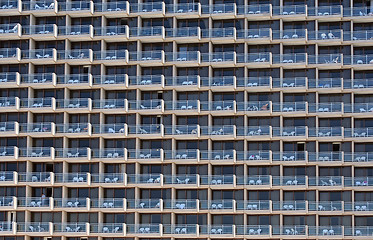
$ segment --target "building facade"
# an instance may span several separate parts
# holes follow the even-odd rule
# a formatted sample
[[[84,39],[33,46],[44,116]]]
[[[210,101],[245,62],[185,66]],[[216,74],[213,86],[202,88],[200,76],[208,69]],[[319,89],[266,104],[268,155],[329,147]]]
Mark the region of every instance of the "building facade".
[[[102,240],[263,239],[373,239],[373,73],[373,2],[361,0],[216,0],[114,1],[0,0],[0,240]]]

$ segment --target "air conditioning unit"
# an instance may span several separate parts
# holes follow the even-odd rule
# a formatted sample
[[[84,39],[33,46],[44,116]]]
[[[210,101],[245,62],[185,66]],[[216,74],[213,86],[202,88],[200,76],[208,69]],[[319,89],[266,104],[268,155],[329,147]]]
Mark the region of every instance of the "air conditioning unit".
[[[52,240],[52,237],[44,237],[44,240]]]
[[[81,237],[80,240],[88,240],[88,238],[86,237]]]

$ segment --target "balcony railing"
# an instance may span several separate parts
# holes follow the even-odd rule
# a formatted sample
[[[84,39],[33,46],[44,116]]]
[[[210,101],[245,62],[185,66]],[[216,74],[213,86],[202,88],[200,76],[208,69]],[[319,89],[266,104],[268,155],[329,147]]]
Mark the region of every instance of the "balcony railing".
[[[71,222],[62,223],[40,222],[0,222],[1,231],[5,233],[14,233],[12,232],[27,234],[44,233],[67,233],[80,234],[91,233],[95,234],[100,233],[111,235],[112,234],[119,234],[127,236],[139,235],[144,236],[179,235],[196,237],[201,235],[206,236],[225,236],[229,237],[242,236],[252,237],[257,236],[272,237],[270,236],[293,237],[308,236],[313,237],[317,236],[322,237],[366,237],[371,236],[373,232],[373,228],[369,226],[325,226],[303,225],[208,225],[186,224],[135,224],[113,223],[93,223]]]

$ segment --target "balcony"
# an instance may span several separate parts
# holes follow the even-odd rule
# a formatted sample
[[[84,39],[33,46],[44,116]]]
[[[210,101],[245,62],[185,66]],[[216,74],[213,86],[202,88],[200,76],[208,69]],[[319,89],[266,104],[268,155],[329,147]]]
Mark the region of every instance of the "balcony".
[[[273,227],[272,234],[276,236],[295,236],[299,237],[303,236],[307,236],[306,230],[307,226],[283,226],[279,227]]]
[[[172,126],[165,126],[165,135],[174,135],[174,137],[178,137],[179,136],[184,139],[185,138],[191,137],[194,138],[199,136],[200,135],[199,130],[199,126],[195,125],[196,126],[190,125],[176,125]]]
[[[212,113],[216,112],[219,114],[230,114],[234,112],[236,112],[236,102],[234,101],[212,101],[208,102],[201,102],[201,111],[211,111]]]
[[[22,182],[35,183],[39,183],[50,184],[52,180],[52,173],[46,172],[48,173],[38,172],[31,173],[27,172],[29,173],[19,173],[18,176],[18,181],[22,183]]]
[[[5,159],[10,159],[10,160],[18,158],[18,153],[19,152],[15,151],[15,147],[10,146],[8,147],[0,147],[0,156]],[[5,178],[2,176],[0,176],[0,181]]]
[[[166,86],[169,86],[182,87],[182,89],[187,90],[190,88],[192,90],[195,88],[199,88],[200,86],[200,77],[199,75],[196,75],[192,76],[181,76],[165,78],[165,82]]]
[[[15,231],[22,233],[22,232],[27,234],[28,233],[34,233],[45,234],[49,233],[49,223],[33,223],[29,222],[31,223],[18,223],[17,226],[17,230]]]
[[[76,110],[78,111],[87,110],[87,111],[91,109],[92,107],[92,103],[91,99],[57,99],[56,102],[57,109],[69,109],[67,110],[72,111]]]
[[[105,51],[97,51],[93,52],[93,60],[96,61],[103,63],[107,65],[111,65],[111,64],[115,65],[127,63],[129,57],[128,55],[128,51],[124,50],[107,50]]]
[[[273,58],[273,63],[276,64],[282,64],[284,67],[285,68],[289,66],[289,67],[293,67],[299,65],[300,67],[304,67],[307,63],[307,54],[299,53],[297,54],[290,54],[274,55]]]
[[[67,27],[63,26],[59,26],[58,29],[58,35],[67,37],[72,41],[87,40],[91,40],[93,36],[93,27],[90,25],[72,25],[74,26],[69,26]]]
[[[0,125],[0,133],[1,131],[3,135],[10,134],[14,134],[19,132],[19,128],[18,126],[19,124],[15,122],[1,122]]]
[[[343,154],[339,152],[313,152],[315,153],[309,152],[308,155],[308,161],[311,162],[320,162],[318,163],[327,162],[338,162],[343,161]]]
[[[59,2],[58,7],[58,11],[65,12],[67,12],[67,14],[75,16],[91,16],[92,13],[93,15],[93,2],[89,1],[73,1],[71,2]]]
[[[91,125],[87,123],[70,123],[68,124],[56,124],[56,134],[61,134],[66,135],[64,134],[71,135],[75,135],[73,134],[80,136],[84,135],[88,136],[91,135]]]
[[[48,198],[44,198],[38,197],[40,198],[34,197],[30,197],[28,198],[18,198],[17,207],[30,207],[34,208],[34,207],[39,209],[40,208],[45,208],[49,209],[50,207],[50,199]]]
[[[57,61],[61,61],[65,62],[66,61],[73,65],[86,64],[90,64],[93,60],[93,54],[92,50],[88,49],[81,49],[79,50],[71,50],[61,51],[57,51]]]
[[[180,224],[176,225],[163,225],[163,234],[171,234],[175,236],[175,234],[180,235],[192,235],[197,236],[198,230],[198,226],[194,224]]]
[[[272,109],[271,102],[265,101],[259,101],[257,102],[243,102],[237,103],[237,111],[246,111],[244,112],[248,114],[253,113],[251,114],[256,115],[262,113],[266,113],[268,114],[271,110]]]
[[[142,111],[159,112],[163,112],[164,110],[163,104],[164,106],[163,100],[160,100],[156,99],[154,100],[148,100],[132,101],[128,101],[128,110],[131,111],[135,110]]]
[[[0,14],[3,15],[15,14],[19,14],[20,10],[20,6],[17,4],[20,3],[16,0],[3,0],[5,1],[1,1],[0,6]]]
[[[318,65],[319,68],[328,68],[326,69],[335,68],[340,68],[345,60],[341,54],[320,54],[318,55],[312,55],[308,56],[308,63],[314,65]]]
[[[273,202],[273,206],[272,207],[273,211],[301,211],[306,212],[307,206],[307,202],[305,201],[283,201],[279,202]]]
[[[189,51],[185,52],[169,52],[165,53],[165,60],[167,63],[171,63],[181,67],[184,66],[189,66],[187,67],[193,66],[197,66],[201,63],[201,59],[200,52],[196,51]]]
[[[99,158],[105,160],[110,160],[118,158],[120,159],[127,160],[128,152],[127,154],[127,149],[119,148],[108,148],[104,149],[94,149],[93,152],[93,158]],[[126,135],[126,133],[123,134]]]
[[[371,9],[368,7],[353,7],[349,8],[344,8],[343,15],[346,17],[353,17],[354,19],[354,21],[360,22],[364,22],[369,21],[368,18],[373,15],[372,14]]]
[[[123,225],[125,224],[107,223],[104,223],[100,224],[90,224],[90,232],[92,233],[111,234],[119,234],[123,235],[124,231],[125,231]]]
[[[294,163],[297,162],[304,162],[308,160],[307,157],[307,152],[299,151],[285,151],[283,152],[273,152],[272,155],[272,160],[275,161],[283,161],[284,163],[289,161]],[[300,135],[304,134],[305,136],[305,128],[299,127],[297,127],[289,129],[301,132],[303,134],[298,134]]]
[[[55,149],[55,158],[62,158],[81,159],[86,160],[90,159],[90,153],[89,149],[85,148],[70,148],[58,149],[59,148]],[[61,180],[63,177],[62,175]]]
[[[212,160],[223,161],[225,160],[229,162],[235,162],[235,150],[214,150],[212,151],[200,151],[200,160],[208,160],[208,161]]]
[[[353,227],[346,227],[344,233],[345,236],[349,236],[362,237],[362,236],[369,237],[373,235],[373,227],[369,226],[355,226]]]
[[[128,78],[129,86],[129,87],[133,87],[137,88],[141,87],[142,88],[144,87],[152,89],[152,88],[159,89],[159,88],[164,86],[164,76],[162,75],[143,75],[141,76],[131,76]]]
[[[335,176],[325,177],[321,176],[323,177],[319,177],[313,178],[315,177],[310,177],[308,178],[308,182],[309,186],[329,187],[334,187],[334,188],[343,186],[343,177],[339,176]]]
[[[181,114],[184,114],[186,110],[189,112],[199,112],[200,110],[200,104],[199,100],[187,100],[185,101],[179,100],[177,101],[169,101],[165,102],[165,110],[172,111],[176,111],[176,114],[180,111],[182,110]]]
[[[333,91],[333,87],[335,90],[336,88],[341,89],[342,89],[342,84],[344,84],[343,79],[339,78],[322,78],[320,79],[308,79],[308,88],[316,88],[320,91],[323,89],[328,92]]]
[[[88,86],[90,83],[90,76],[87,74],[68,74],[64,75],[57,75],[56,78],[56,84],[65,84],[69,85],[70,88],[79,87],[81,87],[85,85]]]
[[[263,186],[267,186],[267,187],[271,186],[272,182],[271,176],[259,175],[255,176],[254,174],[253,176],[241,177],[237,177],[237,184],[239,185],[243,185],[252,187],[257,188],[263,188]],[[249,210],[257,210],[253,203],[253,207]],[[255,187],[256,186],[258,187]]]
[[[165,176],[164,179],[164,183],[174,185],[174,184],[183,185],[192,185],[196,186],[198,182],[199,178],[197,175],[173,175],[169,176]]]
[[[274,103],[272,104],[273,110],[273,112],[289,113],[294,114],[303,114],[307,112],[307,102],[283,102],[279,103]]]
[[[32,111],[46,111],[55,109],[55,99],[53,98],[30,98],[26,99],[20,99],[20,107],[23,108],[28,108]]]
[[[258,67],[269,67],[272,62],[272,54],[270,53],[250,53],[248,54],[237,54],[237,62],[240,63],[251,63],[246,66],[255,68]]]
[[[202,34],[202,38],[206,38],[210,39],[214,42],[224,41],[226,44],[227,40],[229,42],[234,42],[236,39],[236,28],[212,28],[210,29],[203,29],[201,30]]]
[[[60,233],[76,235],[76,234],[81,235],[85,235],[87,232],[86,226],[89,225],[84,223],[53,223],[53,229],[55,233]]]
[[[345,64],[352,65],[356,68],[365,68],[368,66],[372,66],[373,62],[373,55],[352,55],[350,56],[346,56],[344,59]]]
[[[47,86],[48,85],[54,85],[56,84],[55,80],[56,76],[52,73],[42,73],[38,74],[29,74],[19,75],[20,81],[21,82],[19,83],[32,85],[32,86],[37,88],[38,86],[43,88]],[[18,78],[17,74],[15,73],[13,74],[9,73],[5,75],[5,82],[17,82]]]
[[[329,137],[327,138],[336,137],[342,137],[343,135],[343,131],[342,127],[321,127],[317,128],[310,128],[309,131],[309,136],[312,137]]]
[[[353,177],[355,178],[349,177],[345,177],[344,180],[344,184],[345,186],[356,187],[371,187],[373,184],[373,179],[370,177]]]
[[[88,176],[91,175],[88,173],[56,173],[55,176],[56,177],[55,182],[58,183],[66,183],[83,184],[87,184],[87,182],[89,178]]]
[[[141,14],[141,17],[147,18],[160,17],[164,17],[166,8],[164,2],[156,2],[152,3],[144,3],[134,4],[130,4],[130,14]]]
[[[173,151],[172,150],[168,151],[164,151],[165,157],[164,155],[164,159],[169,161],[173,160],[178,161],[199,161],[200,158],[200,154],[199,150],[187,149],[183,150],[182,148],[181,150],[177,150]]]
[[[234,125],[226,125],[222,126],[201,126],[201,136],[208,136],[212,138],[230,138],[235,137],[236,134],[235,127]]]
[[[247,40],[249,44],[268,43],[269,43],[272,38],[272,30],[270,29],[247,29],[243,30],[236,30],[236,36],[237,40],[239,40],[244,39],[246,42]]]
[[[140,184],[153,185],[160,186],[161,184],[161,179],[163,183],[163,176],[161,176],[161,174],[138,174],[134,175],[128,175],[128,180],[127,178],[128,184]]]
[[[245,127],[237,127],[237,136],[253,137],[256,138],[260,139],[260,136],[264,136],[264,138],[267,138],[272,136],[272,131],[271,127],[267,126],[249,126]]]
[[[202,53],[201,56],[201,62],[210,64],[214,66],[229,67],[233,67],[236,63],[236,53],[234,52],[220,52],[218,53]]]
[[[139,39],[144,42],[151,41],[159,40],[160,41],[164,40],[165,36],[165,28],[163,27],[139,27],[137,28],[129,28],[129,37],[132,39]]]
[[[128,26],[124,26],[120,25],[122,26],[108,26],[100,28],[94,28],[94,36],[97,37],[101,37],[105,38],[106,41],[110,42],[114,41],[118,41],[118,39],[122,39],[124,38],[129,39],[129,30]]]
[[[251,89],[255,91],[260,87],[267,89],[271,86],[271,77],[257,77],[259,78],[253,77],[249,77],[245,78],[236,78],[236,83],[237,87],[244,87],[248,90],[252,90]],[[239,103],[238,105],[240,105]]]
[[[345,40],[352,41],[353,41],[353,43],[358,45],[362,44],[363,45],[367,43],[373,39],[373,31],[366,30],[368,31],[351,31],[351,34],[349,35],[347,35],[347,39]]]
[[[32,60],[36,63],[34,64],[43,64],[41,63],[47,64],[52,63],[56,61],[56,55],[54,50],[52,49],[37,49],[35,50],[23,51],[21,52],[22,54],[21,58],[24,60]]]
[[[307,8],[308,12],[308,16],[315,17],[321,21],[329,21],[332,19],[339,19],[343,17],[342,5],[336,5],[332,6],[327,6],[313,7],[309,7]]]
[[[235,230],[233,225],[210,225],[208,226],[200,226],[200,234],[205,235],[218,236],[225,235],[230,236],[234,234],[234,230]]]
[[[218,4],[206,5],[202,5],[202,14],[209,14],[214,19],[220,19],[231,18],[237,15],[237,7],[235,3],[229,3],[227,4]]]
[[[279,6],[273,7],[273,14],[276,18],[276,16],[282,16],[280,17],[284,19],[284,21],[288,21],[286,20],[289,19],[295,20],[293,19],[300,20],[304,20],[307,15],[307,9],[308,9],[306,5],[289,5],[287,6]]]
[[[213,175],[209,175],[207,176],[200,176],[200,181],[201,185],[209,185],[213,187],[213,186],[224,185],[229,185],[233,186],[233,185],[235,181],[234,179],[235,179],[233,175],[231,176]]]
[[[114,75],[94,75],[92,76],[94,85],[106,85],[105,88],[109,88],[112,87],[116,89],[118,87],[115,85],[119,84],[123,87],[128,87],[128,75],[124,74],[118,74]],[[115,86],[110,86],[113,85]]]
[[[344,111],[343,103],[339,103],[333,102],[335,103],[324,103],[310,104],[308,105],[309,109],[308,111],[311,113],[326,113],[330,114],[337,113],[342,114]]]
[[[126,206],[124,205],[125,203],[125,199],[115,198],[101,198],[97,199],[94,200],[89,202],[93,205],[90,207],[94,208],[105,209],[109,209],[113,208],[116,209],[120,208],[121,209],[125,209]],[[127,200],[128,205],[130,205],[130,202],[132,202],[132,200]]]
[[[272,82],[272,87],[277,88],[283,88],[285,92],[285,89],[286,91],[288,87],[290,91],[293,91],[293,88],[307,88],[307,82],[308,84],[307,78],[297,77],[295,78],[285,78],[273,79]]]
[[[98,110],[106,112],[119,112],[117,111],[127,112],[128,110],[128,103],[127,99],[105,99],[103,100],[93,100],[92,102],[92,106],[93,110]]]
[[[134,52],[130,52],[129,55],[129,61],[134,64],[138,64],[146,66],[162,66],[165,61],[164,51],[159,50],[161,51],[152,51]]]
[[[19,148],[18,155],[20,157],[30,158],[34,158],[40,160],[47,159],[45,160],[51,159],[52,154],[51,149],[52,148],[44,147],[32,147],[28,148]]]
[[[35,14],[40,15],[45,15],[49,13],[49,14],[57,12],[57,10],[56,3],[53,1],[47,0],[49,1],[32,1],[34,2],[28,1],[23,1],[22,6],[22,11],[32,11],[34,15]]]
[[[58,32],[57,27],[57,25],[51,24],[48,24],[44,25],[38,25],[22,26],[22,35],[29,36],[35,39],[40,39],[40,40],[44,39],[48,39],[53,40],[57,37]]]
[[[199,202],[201,202],[197,199],[193,200],[189,199],[183,200],[185,199],[177,199],[173,200],[165,200],[163,201],[164,205],[164,209],[183,210],[183,211],[187,210],[191,210],[196,211],[199,207]]]
[[[127,2],[119,2],[115,1],[113,2],[97,3],[96,2],[94,6],[95,8],[95,12],[101,12],[105,14],[105,16],[114,17],[122,17],[124,13],[125,14],[128,15],[129,13],[129,3]]]
[[[201,41],[201,29],[198,27],[188,27],[184,28],[171,28],[173,29],[167,28],[165,30],[165,37],[169,39],[174,39],[177,43],[198,42],[200,39]]]
[[[120,183],[121,184],[125,183],[125,179],[124,174],[120,173],[107,173],[103,174],[91,174],[91,181],[92,183],[109,184],[116,184]]]
[[[312,41],[316,41],[319,43],[317,44],[324,45],[335,44],[342,41],[343,40],[347,40],[349,39],[344,39],[344,36],[346,36],[346,34],[344,35],[342,30],[320,30],[316,31],[309,31],[308,34],[308,40]]]
[[[18,39],[21,34],[20,30],[21,26],[18,24],[1,24],[0,27],[0,39]],[[2,7],[0,7],[0,15],[1,13]]]
[[[344,209],[346,211],[352,211],[357,213],[361,212],[363,213],[367,211],[373,211],[373,209],[372,202],[362,202],[358,201],[360,202],[345,202]]]
[[[305,29],[288,29],[290,30],[274,31],[273,32],[273,40],[280,40],[285,44],[304,43],[307,41],[307,30]]]
[[[307,186],[307,178],[304,176],[279,176],[281,177],[274,176],[273,179],[273,185],[276,186],[284,186],[292,188],[298,188],[296,189],[303,188],[306,186]],[[298,187],[299,186],[301,187]]]
[[[323,201],[319,201],[321,202],[309,202],[308,207],[309,211],[316,211],[320,213],[326,212],[341,211],[345,208],[344,207],[343,202],[339,201],[327,201],[329,202]]]
[[[164,135],[164,132],[163,125],[156,124],[153,124],[149,125],[139,125],[133,126],[135,125],[129,126],[128,127],[128,132],[130,135],[135,134],[139,135],[140,137],[144,137],[148,138],[153,137],[155,138],[160,137]]]
[[[369,127],[367,128],[346,128],[344,132],[344,134],[346,138],[350,138],[352,137],[356,139],[360,139],[360,138],[364,140],[364,139],[369,138],[373,136],[373,128]]]
[[[0,63],[6,64],[17,63],[21,60],[21,53],[20,49],[16,48],[18,49],[0,49]]]
[[[237,5],[237,10],[239,15],[245,15],[245,17],[249,18],[253,18],[257,20],[260,19],[269,19],[272,13],[272,5],[270,4],[260,4],[256,5],[238,6]]]
[[[236,88],[236,78],[233,76],[223,76],[219,77],[210,77],[212,78],[206,77],[200,78],[201,82],[201,87],[210,87],[214,89],[214,88],[219,87],[230,87],[234,89]]]
[[[173,13],[178,18],[191,18],[200,17],[201,13],[201,5],[198,3],[179,3],[177,4],[167,4],[166,7],[167,13]]]
[[[237,152],[237,160],[242,161],[248,161],[248,163],[252,162],[252,160],[254,164],[256,160],[257,161],[261,162],[263,161],[270,162],[270,161],[272,157],[272,153],[269,151],[251,151],[247,152],[243,151],[244,152]]]

